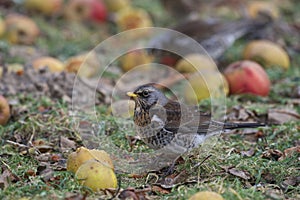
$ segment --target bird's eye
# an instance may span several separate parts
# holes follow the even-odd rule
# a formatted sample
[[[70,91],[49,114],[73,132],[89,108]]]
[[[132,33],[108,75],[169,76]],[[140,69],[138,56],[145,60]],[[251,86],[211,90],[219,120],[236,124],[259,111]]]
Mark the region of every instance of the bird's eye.
[[[148,90],[144,90],[142,93],[143,97],[148,97],[149,95],[149,91]]]

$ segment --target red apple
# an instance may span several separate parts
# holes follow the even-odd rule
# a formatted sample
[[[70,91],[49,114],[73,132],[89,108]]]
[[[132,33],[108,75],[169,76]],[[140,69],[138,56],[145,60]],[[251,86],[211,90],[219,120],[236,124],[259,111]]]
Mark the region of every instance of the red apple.
[[[10,109],[9,105],[7,101],[4,97],[0,95],[0,125],[5,125],[8,121],[10,117]]]
[[[102,0],[93,0],[91,4],[92,8],[90,18],[91,16],[91,19],[98,22],[102,22],[106,21],[107,17],[107,10],[105,6],[105,5]]]
[[[249,93],[261,96],[267,96],[269,92],[270,88],[270,81],[268,76],[262,67],[257,63],[252,61],[245,60],[243,61],[238,61],[231,64],[225,69],[224,74],[228,82],[231,94],[236,94]]]
[[[97,22],[104,22],[107,18],[107,10],[102,0],[69,0],[65,8],[65,14],[68,19],[75,21],[79,21],[86,20],[90,19]]]

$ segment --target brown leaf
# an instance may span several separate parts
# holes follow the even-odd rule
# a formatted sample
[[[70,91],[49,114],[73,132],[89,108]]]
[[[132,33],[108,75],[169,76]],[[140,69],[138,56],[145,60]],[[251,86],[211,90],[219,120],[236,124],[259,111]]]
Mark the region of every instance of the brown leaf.
[[[251,179],[251,177],[249,173],[250,172],[248,172],[244,170],[239,170],[235,168],[232,168],[228,170],[229,173],[237,177],[242,178],[242,179],[247,180]]]
[[[11,183],[13,183],[19,181],[20,179],[17,175],[13,174],[9,169],[6,168],[1,170],[3,170],[3,172],[0,176],[0,188],[3,189],[7,188],[10,184]]]
[[[273,159],[277,160],[284,154],[279,150],[270,149],[268,150],[264,152],[263,151],[262,158]]]
[[[48,181],[53,177],[54,173],[53,168],[52,170],[49,166],[50,164],[45,162],[41,162],[39,166],[37,168],[37,172],[36,174],[41,176],[43,180],[43,181],[47,182]]]
[[[291,156],[291,155],[295,153],[300,154],[300,146],[295,146],[297,147],[292,147],[284,150],[283,154],[282,155],[278,160],[282,160],[286,158]]]
[[[118,198],[119,197],[122,200],[132,199],[133,200],[148,200],[147,195],[146,197],[146,193],[151,191],[150,188],[140,189],[128,188],[124,190],[119,194]]]
[[[67,192],[65,195],[65,200],[85,200],[86,198],[86,196],[81,195],[83,194],[77,193],[73,193]]]
[[[241,155],[245,156],[246,157],[250,157],[254,155],[255,151],[255,149],[253,148],[248,149],[250,150],[245,151],[241,151]]]
[[[297,112],[297,111],[289,109],[284,109],[286,110],[269,110],[268,114],[269,122],[274,123],[278,123],[280,124],[291,121],[298,121],[300,120],[300,116]]]
[[[285,188],[287,188],[289,186],[295,186],[300,183],[300,176],[296,177],[289,177],[282,182],[282,186]]]
[[[63,136],[61,136],[60,139],[60,145],[62,152],[66,151],[67,150],[71,150],[69,149],[75,150],[76,148],[76,142],[67,138]]]
[[[139,199],[135,193],[134,191],[126,189],[127,190],[123,190],[119,195],[119,198],[122,200],[130,199],[135,200],[139,200]]]
[[[152,191],[157,192],[155,193],[165,194],[169,194],[170,192],[170,190],[162,188],[162,187],[155,185],[153,186],[152,187]]]

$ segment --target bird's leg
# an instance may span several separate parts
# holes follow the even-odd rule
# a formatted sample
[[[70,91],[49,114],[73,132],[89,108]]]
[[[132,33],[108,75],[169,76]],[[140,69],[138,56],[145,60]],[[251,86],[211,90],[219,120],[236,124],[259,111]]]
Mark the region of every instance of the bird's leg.
[[[206,157],[200,162],[194,165],[192,168],[197,168],[202,165],[205,161],[209,159],[212,155],[211,154]]]
[[[163,176],[164,178],[174,173],[175,165],[180,158],[181,158],[181,154],[180,156],[178,156],[172,161],[171,165],[167,166],[167,168],[166,172],[163,173]]]

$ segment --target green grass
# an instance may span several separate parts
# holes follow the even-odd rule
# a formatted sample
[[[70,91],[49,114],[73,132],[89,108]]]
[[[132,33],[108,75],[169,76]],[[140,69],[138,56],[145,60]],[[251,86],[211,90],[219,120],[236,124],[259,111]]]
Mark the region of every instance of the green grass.
[[[175,166],[175,174],[186,170],[185,180],[168,189],[168,195],[153,191],[148,194],[151,198],[162,199],[186,199],[199,191],[214,191],[221,194],[227,200],[234,200],[247,199],[252,200],[275,199],[299,199],[300,188],[298,182],[296,185],[284,186],[283,182],[292,177],[300,177],[299,153],[278,161],[276,156],[266,157],[266,153],[277,150],[283,152],[288,148],[299,145],[300,131],[300,121],[286,123],[280,126],[275,126],[259,129],[263,133],[263,137],[256,137],[255,133],[250,135],[237,133],[222,135],[215,145],[211,145],[197,149],[184,156],[185,162]],[[84,144],[70,114],[70,105],[62,100],[54,100],[47,97],[35,98],[33,94],[19,94],[8,98],[19,100],[13,106],[14,115],[6,126],[0,126],[0,161],[1,165],[0,174],[7,168],[19,179],[9,183],[8,187],[0,187],[0,199],[17,199],[21,198],[34,199],[64,199],[69,193],[87,195],[89,199],[110,198],[102,193],[94,193],[87,188],[81,186],[72,173],[65,170],[67,156],[75,149],[68,148],[63,149],[59,138],[64,137],[74,141],[77,147]],[[69,57],[91,49],[107,36],[106,32],[109,28],[103,29],[102,25],[65,24],[66,22],[62,20],[48,22],[45,18],[36,15],[34,19],[41,29],[42,33],[35,46],[44,50],[50,55],[65,60]],[[291,107],[290,102],[293,88],[299,86],[300,68],[300,57],[293,54],[291,68],[285,72],[279,68],[269,68],[267,72],[272,82],[272,88],[269,97],[259,97],[248,95],[229,96],[226,101],[228,110],[237,105],[241,105],[250,110],[260,114],[266,113],[269,108]],[[91,122],[95,129],[95,133],[105,135],[119,148],[127,151],[131,148],[126,137],[135,135],[133,129],[127,129],[120,126],[125,122],[110,115],[108,105],[96,106],[97,114],[97,119],[93,116],[84,115],[81,120]],[[149,11],[155,10],[152,15],[156,25],[164,25],[172,19],[165,18],[165,12],[158,1],[133,0],[134,6],[143,8]],[[138,178],[131,178],[130,174],[117,172],[118,179],[123,190],[129,187],[138,188],[147,185],[154,185],[154,180],[146,176]],[[242,58],[241,53],[247,41],[239,40],[225,54],[223,62],[227,64]],[[4,41],[0,41],[0,50],[6,63],[24,63],[24,58],[8,58],[10,45]],[[49,180],[44,180],[39,170],[44,161],[53,170],[53,174]],[[249,175],[249,180],[242,179],[227,172],[229,168],[246,171]],[[31,143],[40,140],[46,145],[52,148],[48,153],[41,153]],[[132,152],[148,152],[152,151],[142,142],[138,141],[133,145]],[[204,110],[210,110],[211,106],[210,101],[202,101],[200,107]],[[49,156],[58,155],[61,160],[57,163],[46,159]],[[249,157],[242,155],[242,151],[247,151],[253,148],[254,154]],[[201,163],[208,154],[212,156],[197,168],[193,168],[197,163]],[[300,105],[296,105],[292,108],[300,114]],[[290,21],[293,17],[292,12],[286,11]],[[114,74],[106,74],[106,78],[116,78]],[[157,174],[160,179],[163,175]],[[41,162],[43,156],[46,160]],[[210,152],[206,151],[209,146]]]

